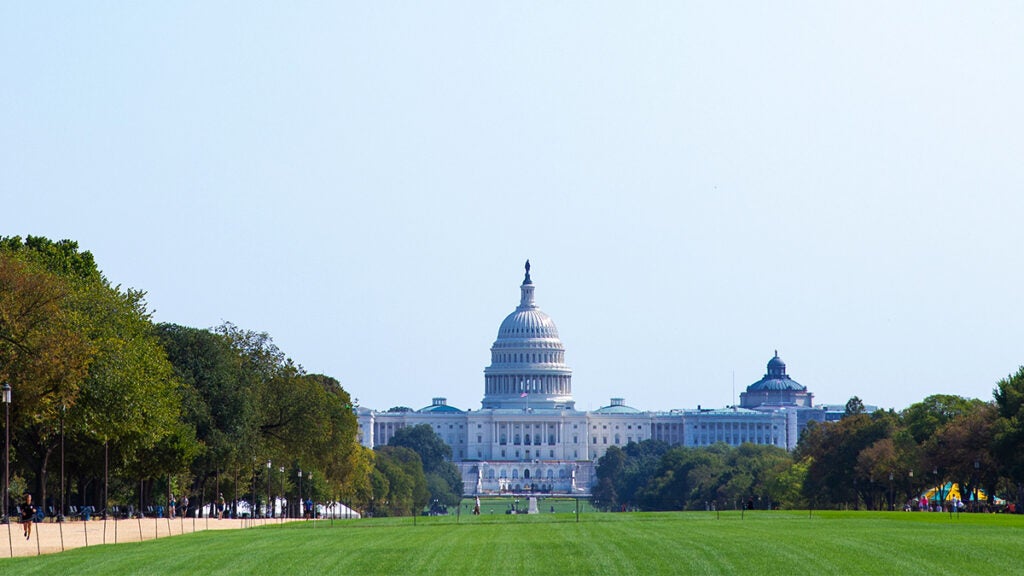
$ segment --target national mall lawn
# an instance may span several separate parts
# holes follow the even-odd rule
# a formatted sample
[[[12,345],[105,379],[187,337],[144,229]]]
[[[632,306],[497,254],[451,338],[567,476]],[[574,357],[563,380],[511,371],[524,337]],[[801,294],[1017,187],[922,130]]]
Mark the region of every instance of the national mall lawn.
[[[238,530],[200,532],[139,543],[95,546],[40,557],[0,559],[0,574],[114,574],[427,574],[450,575],[523,574],[831,574],[940,575],[1024,573],[1024,515],[922,513],[918,512],[745,511],[656,513],[586,513],[562,512],[521,515],[489,512],[479,515],[400,518],[297,522]]]

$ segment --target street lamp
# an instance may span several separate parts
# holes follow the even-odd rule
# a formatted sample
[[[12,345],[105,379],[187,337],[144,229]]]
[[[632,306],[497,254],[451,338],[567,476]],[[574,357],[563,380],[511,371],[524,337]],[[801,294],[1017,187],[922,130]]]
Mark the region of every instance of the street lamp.
[[[914,500],[911,506],[910,510],[913,510],[914,506],[919,504],[919,495],[916,493],[914,485],[914,474],[913,470],[909,470],[909,478],[910,494]]]
[[[298,490],[298,502],[300,507],[299,512],[300,517],[304,517],[303,508],[304,504],[302,500],[302,478],[303,474],[301,468],[298,471],[298,479],[299,483]]]
[[[315,519],[315,509],[312,501],[313,491],[313,472],[311,471],[307,473],[307,477],[310,491],[309,498],[310,502],[309,513],[311,518]]]
[[[973,486],[974,492],[974,498],[973,507],[976,512],[979,506],[978,491],[978,483],[980,483],[980,477],[979,472],[980,464],[978,460],[975,460],[974,463],[975,477],[975,481]]]
[[[61,479],[60,510],[57,517],[58,522],[64,522],[65,502],[65,455],[64,451],[65,445],[64,421],[66,416],[66,405],[62,404],[60,410],[61,415],[60,422],[61,448],[61,472],[60,470]]]
[[[267,495],[268,493],[267,503],[265,507],[264,517],[269,517],[270,515],[269,511],[271,510],[270,505],[271,499],[270,476],[270,472],[272,467],[272,463],[269,459],[266,464],[267,470]]]
[[[890,497],[889,501],[890,505],[890,511],[894,511],[894,499],[893,482],[894,476],[891,470],[889,474],[890,490]]]
[[[279,467],[280,479],[280,486],[281,488],[279,494],[281,495],[278,497],[283,497],[284,493],[284,481],[283,483],[285,467]],[[287,517],[287,512],[286,508],[282,507],[282,515]]]
[[[0,389],[2,389],[2,398],[5,408],[5,445],[4,456],[5,456],[3,497],[2,518],[4,524],[9,522],[7,506],[9,498],[9,466],[10,422],[9,409],[11,402],[11,387],[9,383],[5,382]]]

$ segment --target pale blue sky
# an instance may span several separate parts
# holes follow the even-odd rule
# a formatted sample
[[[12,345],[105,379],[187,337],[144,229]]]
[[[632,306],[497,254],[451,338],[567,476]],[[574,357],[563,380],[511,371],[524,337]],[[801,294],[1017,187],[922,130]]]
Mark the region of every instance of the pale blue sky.
[[[227,320],[269,334],[286,353],[309,370],[337,377],[365,407],[424,406],[437,394],[460,408],[479,408],[485,368],[499,323],[518,303],[523,260],[531,259],[538,303],[559,326],[579,408],[597,408],[616,395],[642,410],[722,405],[761,376],[775,348],[819,403],[843,403],[853,394],[880,406],[902,408],[935,392],[989,399],[995,382],[1024,363],[1021,248],[1024,244],[1024,4],[1011,2],[669,2],[349,3],[319,2],[8,2],[0,3],[0,234],[74,239],[93,253],[111,282],[146,290],[157,320],[207,328]]]

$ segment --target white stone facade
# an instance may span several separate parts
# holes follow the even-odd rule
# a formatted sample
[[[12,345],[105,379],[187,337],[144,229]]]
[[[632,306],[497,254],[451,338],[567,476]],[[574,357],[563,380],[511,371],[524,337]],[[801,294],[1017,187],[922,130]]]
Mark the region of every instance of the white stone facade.
[[[485,368],[485,391],[481,409],[464,411],[447,405],[444,398],[434,398],[431,406],[415,411],[379,412],[363,408],[358,409],[359,441],[367,447],[386,445],[399,428],[427,423],[452,448],[453,460],[462,472],[466,495],[506,492],[586,493],[595,480],[594,473],[597,460],[612,446],[625,447],[628,443],[654,439],[674,445],[705,446],[720,442],[734,445],[749,442],[795,448],[798,431],[798,409],[779,405],[750,409],[733,407],[716,410],[675,410],[663,412],[643,412],[627,406],[622,398],[613,398],[609,406],[589,412],[575,410],[572,395],[571,369],[565,364],[565,352],[552,319],[536,306],[528,261],[518,308],[503,321],[491,352],[491,365]]]

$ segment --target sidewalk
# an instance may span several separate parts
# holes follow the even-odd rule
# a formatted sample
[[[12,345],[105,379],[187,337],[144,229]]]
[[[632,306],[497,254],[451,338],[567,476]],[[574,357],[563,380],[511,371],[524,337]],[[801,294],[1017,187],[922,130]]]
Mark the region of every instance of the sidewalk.
[[[298,521],[303,519],[266,519],[246,520],[194,518],[157,519],[153,518],[109,520],[95,519],[88,521],[68,521],[61,523],[42,522],[33,525],[31,540],[24,539],[22,524],[14,523],[0,526],[0,558],[54,553],[73,548],[106,544],[136,542],[207,530],[236,529]]]

